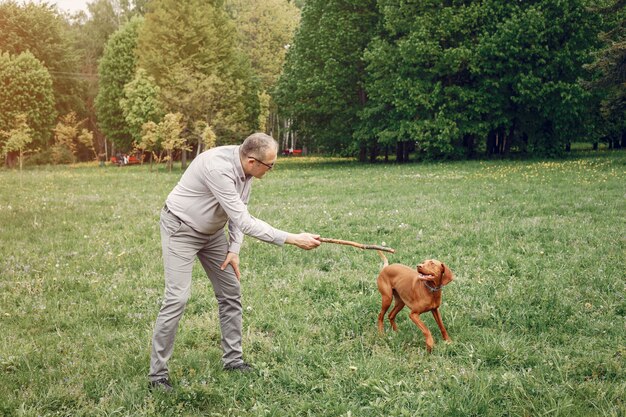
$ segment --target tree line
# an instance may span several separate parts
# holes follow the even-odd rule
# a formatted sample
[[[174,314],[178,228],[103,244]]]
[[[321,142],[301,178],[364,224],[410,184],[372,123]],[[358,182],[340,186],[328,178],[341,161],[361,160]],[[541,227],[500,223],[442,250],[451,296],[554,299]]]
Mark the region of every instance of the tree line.
[[[626,146],[625,98],[626,94],[625,1],[557,0],[514,1],[502,0],[309,0],[303,10],[301,23],[287,57],[284,72],[277,87],[276,100],[281,111],[291,119],[295,131],[312,146],[331,152],[358,155],[363,160],[392,155],[403,162],[414,149],[423,158],[465,158],[480,155],[506,155],[514,153],[555,157],[570,149],[572,142],[606,143],[611,148]]]
[[[253,131],[264,130],[278,139],[284,147],[305,147],[314,152],[356,156],[363,161],[384,157],[406,162],[412,152],[422,158],[443,159],[519,153],[554,157],[570,149],[572,142],[606,143],[610,149],[626,146],[625,0],[546,0],[524,1],[490,0],[95,0],[88,4],[89,13],[65,14],[47,3],[0,1],[0,150],[10,164],[29,156],[30,163],[61,163],[107,157],[117,151],[137,151],[158,161],[186,160],[189,152],[197,153],[216,144],[236,143]]]
[[[299,22],[301,1],[279,0],[151,0],[95,0],[88,4],[89,13],[63,14],[54,6],[43,3],[6,1],[0,2],[0,86],[0,151],[11,161],[20,160],[25,153],[30,153],[30,161],[37,163],[60,163],[107,157],[118,152],[140,152],[171,163],[173,158],[186,158],[189,151],[199,152],[216,144],[236,143],[252,132],[260,130],[272,131],[285,122],[279,119],[271,94],[281,71],[288,45]],[[76,131],[70,148],[56,131]],[[85,132],[92,134],[93,146],[85,146]]]

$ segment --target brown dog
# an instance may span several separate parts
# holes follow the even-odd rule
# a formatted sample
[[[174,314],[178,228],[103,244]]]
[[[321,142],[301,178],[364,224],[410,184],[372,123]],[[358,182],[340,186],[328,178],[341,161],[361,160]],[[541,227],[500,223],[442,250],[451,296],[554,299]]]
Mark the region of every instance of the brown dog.
[[[410,318],[419,328],[425,336],[427,349],[430,354],[434,345],[432,334],[419,317],[421,313],[431,311],[445,340],[450,342],[451,340],[444,326],[438,309],[441,304],[442,288],[454,279],[450,269],[440,261],[434,260],[427,260],[420,264],[415,269],[399,264],[389,265],[388,260],[382,252],[378,251],[379,256],[383,259],[384,265],[377,279],[378,289],[382,296],[382,307],[378,317],[378,331],[384,334],[384,317],[392,302],[395,298],[395,305],[388,317],[394,331],[398,331],[395,321],[396,315],[407,305],[410,309]]]

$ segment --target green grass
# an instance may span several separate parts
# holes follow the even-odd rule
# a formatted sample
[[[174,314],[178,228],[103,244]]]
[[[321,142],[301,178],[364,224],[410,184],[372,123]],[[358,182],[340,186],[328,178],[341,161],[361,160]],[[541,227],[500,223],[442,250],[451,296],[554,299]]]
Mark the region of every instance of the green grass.
[[[241,256],[244,312],[244,354],[259,372],[243,375],[222,372],[216,304],[210,285],[199,265],[194,270],[193,294],[180,327],[170,371],[177,390],[171,395],[149,393],[147,383],[151,331],[164,289],[158,227],[159,210],[181,172],[149,172],[147,167],[101,168],[89,165],[0,172],[0,415],[33,416],[621,416],[626,415],[625,332],[626,153],[592,152],[562,161],[482,161],[439,164],[363,165],[337,159],[294,158],[280,159],[276,170],[254,185],[250,212],[284,230],[317,232],[324,236],[390,246],[398,250],[389,261],[413,265],[426,258],[442,259],[455,273],[457,278],[444,289],[442,315],[453,342],[444,344],[430,313],[422,316],[437,341],[432,355],[426,353],[424,338],[403,310],[398,317],[399,332],[378,336],[375,324],[381,301],[375,283],[381,264],[375,252],[327,244],[309,253],[290,246],[281,248],[246,238]]]

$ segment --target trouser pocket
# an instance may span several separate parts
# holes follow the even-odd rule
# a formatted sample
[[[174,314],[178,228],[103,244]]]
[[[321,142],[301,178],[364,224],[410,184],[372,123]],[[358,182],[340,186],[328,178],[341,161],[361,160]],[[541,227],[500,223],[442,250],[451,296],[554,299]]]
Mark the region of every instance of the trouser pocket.
[[[164,231],[170,236],[174,235],[175,233],[179,231],[182,226],[183,222],[176,216],[164,208],[161,212],[160,223]]]

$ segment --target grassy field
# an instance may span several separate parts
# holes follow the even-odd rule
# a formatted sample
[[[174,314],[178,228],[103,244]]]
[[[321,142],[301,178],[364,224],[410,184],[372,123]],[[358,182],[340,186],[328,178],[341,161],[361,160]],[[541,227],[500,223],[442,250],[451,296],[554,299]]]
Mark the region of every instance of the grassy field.
[[[148,392],[147,379],[151,331],[164,289],[157,218],[163,201],[180,176],[181,170],[149,172],[147,167],[108,167],[86,166],[42,168],[20,172],[0,170],[0,414],[10,416],[612,416],[626,416],[626,277],[626,152],[600,152],[560,161],[478,161],[440,164],[362,165],[349,161],[308,158],[280,159],[274,172],[255,183],[250,212],[279,228],[394,247],[390,261],[413,265],[427,258],[436,258],[448,264],[457,276],[443,291],[442,316],[454,343],[444,344],[430,313],[422,316],[436,339],[434,354],[427,354],[423,337],[404,310],[398,317],[399,332],[378,336],[375,324],[381,301],[375,283],[381,263],[375,252],[327,244],[309,253],[290,246],[281,248],[247,238],[241,254],[244,313],[244,355],[259,372],[242,375],[222,372],[216,304],[211,287],[199,265],[195,265],[193,294],[180,327],[170,372],[177,389],[171,395]]]

